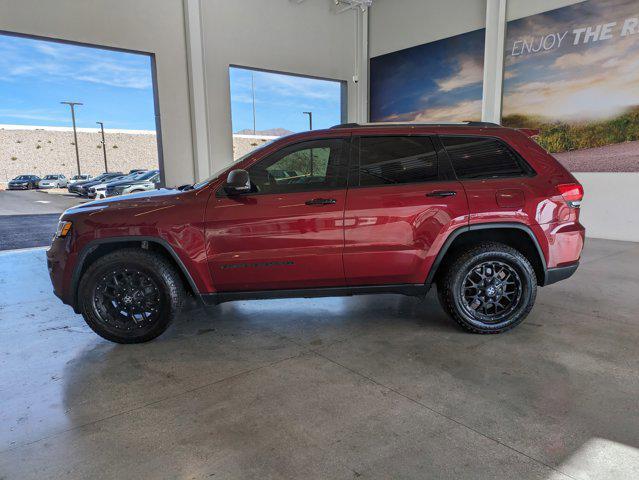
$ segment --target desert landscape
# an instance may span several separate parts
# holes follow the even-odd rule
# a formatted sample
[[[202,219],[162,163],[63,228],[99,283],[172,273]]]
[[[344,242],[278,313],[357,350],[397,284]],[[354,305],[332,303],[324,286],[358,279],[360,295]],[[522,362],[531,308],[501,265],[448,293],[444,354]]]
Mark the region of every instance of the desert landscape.
[[[58,127],[35,127],[0,125],[0,185],[4,185],[13,178],[22,174],[34,174],[40,176],[62,173],[70,178],[77,173],[76,159],[73,133],[70,128]],[[158,160],[156,135],[154,131],[105,130],[105,137],[109,170],[127,172],[132,169],[158,169]],[[94,176],[104,171],[104,163],[100,132],[95,129],[78,129],[78,143],[81,171]],[[260,134],[256,135],[236,134],[233,137],[233,155],[235,160],[277,136]]]

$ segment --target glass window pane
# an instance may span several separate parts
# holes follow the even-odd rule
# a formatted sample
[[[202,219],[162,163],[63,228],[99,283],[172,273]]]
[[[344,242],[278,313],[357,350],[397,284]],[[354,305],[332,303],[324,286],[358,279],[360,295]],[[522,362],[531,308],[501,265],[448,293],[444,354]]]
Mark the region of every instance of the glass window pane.
[[[528,172],[519,156],[506,145],[497,139],[482,137],[448,137],[442,136],[441,139],[451,160],[457,177],[461,179],[473,179],[520,176]]]
[[[360,186],[366,186],[422,182],[436,180],[438,176],[438,167],[437,156],[431,141],[428,137],[391,136],[383,137],[362,137],[360,141]]]
[[[260,193],[281,193],[329,188],[339,188],[345,186],[346,170],[346,164],[344,159],[347,143],[344,139],[327,139],[310,141],[286,147],[263,160],[249,169],[250,176],[254,191]]]

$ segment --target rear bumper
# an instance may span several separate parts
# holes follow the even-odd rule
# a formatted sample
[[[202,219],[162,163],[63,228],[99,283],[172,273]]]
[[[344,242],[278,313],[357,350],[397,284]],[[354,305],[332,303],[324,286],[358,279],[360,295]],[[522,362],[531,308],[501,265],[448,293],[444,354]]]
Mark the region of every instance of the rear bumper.
[[[546,270],[546,275],[544,285],[546,286],[566,279],[572,276],[575,272],[579,266],[579,262],[574,262],[576,263],[560,267],[550,268]]]

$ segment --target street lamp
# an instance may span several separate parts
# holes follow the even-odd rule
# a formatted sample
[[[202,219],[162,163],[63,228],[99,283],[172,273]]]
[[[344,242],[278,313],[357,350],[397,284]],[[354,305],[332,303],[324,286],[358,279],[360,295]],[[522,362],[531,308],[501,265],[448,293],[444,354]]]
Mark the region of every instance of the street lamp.
[[[308,111],[310,112],[303,112],[303,114],[308,115],[309,119],[309,130],[311,130],[313,129],[312,122],[312,112]]]
[[[312,148],[310,151],[310,175],[313,176],[314,174],[314,152]],[[312,130],[312,112],[308,111],[309,112],[301,112],[305,115],[308,115],[309,121],[309,130]]]
[[[101,135],[102,139],[101,141],[104,159],[105,174],[106,173],[108,173],[107,158],[106,147],[104,131],[104,126],[103,122],[97,121],[96,124],[99,124],[101,129]]]
[[[75,105],[82,105],[84,103],[67,101],[64,101],[60,104],[65,104],[69,105],[71,110],[73,130],[74,136],[74,142],[76,154],[77,167],[78,175],[81,175],[80,163],[78,145],[76,128],[75,115]]]

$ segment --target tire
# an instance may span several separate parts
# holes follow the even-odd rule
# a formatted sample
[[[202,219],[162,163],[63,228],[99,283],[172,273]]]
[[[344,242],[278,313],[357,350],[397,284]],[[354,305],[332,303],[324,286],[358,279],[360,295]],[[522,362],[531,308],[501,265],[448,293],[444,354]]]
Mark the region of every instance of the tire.
[[[93,331],[102,337],[113,342],[126,344],[147,342],[162,334],[181,311],[186,294],[179,274],[172,264],[159,254],[140,249],[128,248],[110,253],[100,258],[89,267],[80,280],[78,295],[79,308],[86,322]]]
[[[531,263],[521,252],[509,246],[495,242],[486,242],[473,247],[457,255],[444,272],[438,284],[438,298],[445,312],[461,326],[472,333],[487,334],[501,333],[518,325],[527,317],[534,305],[537,289],[537,278]]]

